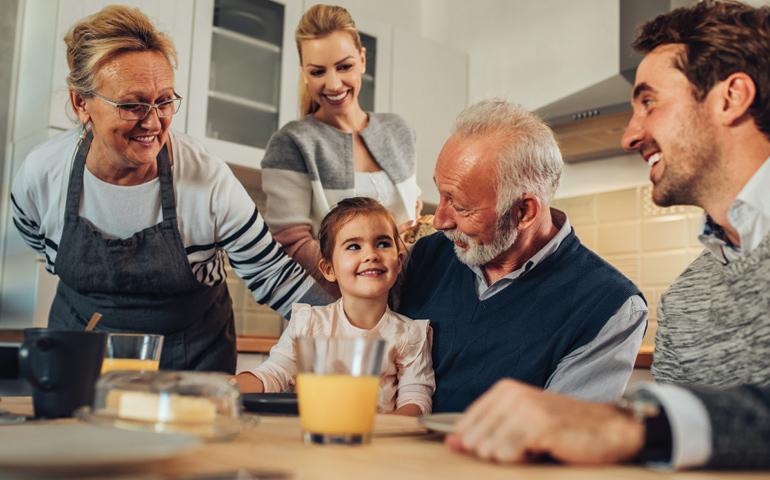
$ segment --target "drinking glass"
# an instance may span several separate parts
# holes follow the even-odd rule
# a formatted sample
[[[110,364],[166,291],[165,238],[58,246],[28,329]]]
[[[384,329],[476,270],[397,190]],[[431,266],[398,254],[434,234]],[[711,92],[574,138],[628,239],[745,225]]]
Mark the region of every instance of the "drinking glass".
[[[101,372],[103,374],[111,371],[120,370],[147,371],[158,371],[163,342],[163,335],[136,333],[110,333],[107,340],[107,346]]]
[[[300,419],[305,443],[316,444],[362,444],[370,442],[377,406],[385,341],[377,338],[321,338],[301,337],[295,340],[298,367],[297,386]]]

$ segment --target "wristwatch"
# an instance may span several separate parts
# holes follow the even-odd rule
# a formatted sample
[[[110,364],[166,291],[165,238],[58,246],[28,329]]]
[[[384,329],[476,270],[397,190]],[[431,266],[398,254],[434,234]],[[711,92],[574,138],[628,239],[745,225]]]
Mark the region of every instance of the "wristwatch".
[[[617,409],[627,415],[643,423],[645,427],[645,441],[644,446],[637,456],[638,460],[645,463],[650,462],[670,462],[672,453],[672,437],[670,425],[664,409],[656,396],[644,389],[637,389],[626,394],[615,403]]]

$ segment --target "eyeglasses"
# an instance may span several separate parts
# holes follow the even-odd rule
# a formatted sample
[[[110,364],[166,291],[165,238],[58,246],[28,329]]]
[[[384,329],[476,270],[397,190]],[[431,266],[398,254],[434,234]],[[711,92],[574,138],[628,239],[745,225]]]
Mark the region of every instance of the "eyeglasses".
[[[95,97],[117,108],[120,118],[124,120],[135,121],[143,120],[147,116],[151,109],[156,109],[158,116],[162,118],[170,117],[177,113],[181,104],[182,97],[175,93],[175,98],[152,104],[142,102],[126,103],[119,103],[109,99],[96,93],[92,93]]]

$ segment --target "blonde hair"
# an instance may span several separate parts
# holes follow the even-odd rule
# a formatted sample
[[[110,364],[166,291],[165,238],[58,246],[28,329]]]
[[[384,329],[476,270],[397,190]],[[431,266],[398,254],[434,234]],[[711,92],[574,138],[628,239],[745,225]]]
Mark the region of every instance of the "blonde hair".
[[[350,34],[358,51],[362,50],[362,46],[359,33],[349,12],[342,7],[338,6],[318,4],[308,9],[302,17],[295,32],[295,38],[301,65],[302,61],[301,45],[303,41],[322,38],[338,31],[343,31]],[[316,112],[319,108],[318,104],[314,102],[304,82],[300,79],[300,112],[302,117]]]
[[[172,40],[165,34],[157,30],[149,18],[136,8],[113,5],[104,8],[100,11],[82,19],[71,28],[64,38],[67,48],[67,60],[70,72],[67,77],[68,86],[80,95],[89,96],[96,92],[95,76],[103,65],[121,53],[132,51],[156,51],[164,55],[171,66],[175,68],[177,63],[177,55]]]

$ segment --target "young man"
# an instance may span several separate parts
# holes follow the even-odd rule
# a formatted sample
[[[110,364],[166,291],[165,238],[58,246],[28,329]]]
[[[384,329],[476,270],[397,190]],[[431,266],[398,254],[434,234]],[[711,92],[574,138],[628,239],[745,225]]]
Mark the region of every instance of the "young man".
[[[674,10],[645,24],[634,46],[647,55],[638,68],[632,101],[634,113],[622,142],[627,150],[639,152],[650,168],[654,202],[662,206],[685,204],[701,206],[706,213],[704,230],[700,237],[706,249],[671,286],[661,301],[653,374],[662,382],[705,387],[650,384],[639,388],[618,405],[584,403],[537,390],[512,381],[501,382],[471,407],[447,442],[452,446],[498,461],[523,461],[531,454],[547,453],[569,463],[606,463],[637,459],[665,461],[676,467],[706,466],[717,468],[770,468],[770,196],[770,7],[754,8],[735,2],[701,3],[691,8]]]

